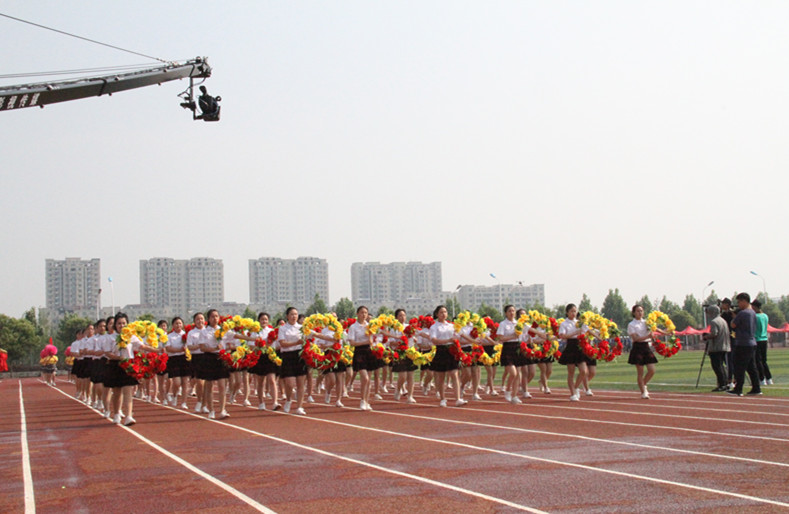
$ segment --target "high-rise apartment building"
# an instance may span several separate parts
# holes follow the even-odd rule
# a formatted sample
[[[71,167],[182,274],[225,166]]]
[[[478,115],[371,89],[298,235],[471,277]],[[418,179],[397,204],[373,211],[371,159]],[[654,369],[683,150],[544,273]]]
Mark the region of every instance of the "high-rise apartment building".
[[[95,312],[99,296],[100,286],[100,259],[83,260],[79,258],[68,258],[64,260],[46,259],[46,308],[53,313],[76,312],[82,311]]]
[[[519,284],[500,284],[492,286],[462,285],[456,294],[461,308],[475,311],[483,303],[501,310],[504,304],[509,303],[519,308],[527,308],[536,304],[545,305],[545,284],[534,284],[526,286]]]
[[[204,257],[186,260],[180,260],[168,258],[156,258],[140,261],[140,302],[142,306],[158,309],[162,312],[184,315],[224,303],[224,277],[222,260]]]
[[[404,305],[407,301],[417,299],[427,299],[441,301],[442,291],[442,270],[440,262],[425,263],[419,262],[396,262],[383,264],[378,262],[352,263],[351,265],[352,299],[355,305],[365,304],[372,310],[384,305],[392,309]]]
[[[249,273],[250,303],[268,309],[277,310],[289,305],[304,309],[312,303],[317,295],[329,305],[328,265],[327,260],[313,257],[300,257],[296,259],[285,259],[270,257],[249,260]]]

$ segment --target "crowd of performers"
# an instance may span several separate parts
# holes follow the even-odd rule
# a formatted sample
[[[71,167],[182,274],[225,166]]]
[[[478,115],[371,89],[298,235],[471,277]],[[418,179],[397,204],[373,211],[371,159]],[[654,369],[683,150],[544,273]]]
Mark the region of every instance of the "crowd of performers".
[[[438,306],[432,314],[409,319],[402,308],[391,315],[371,316],[366,306],[358,307],[355,318],[339,321],[334,314],[316,314],[305,318],[292,306],[272,327],[268,313],[261,313],[256,321],[238,316],[222,318],[217,310],[195,314],[189,326],[178,316],[169,323],[131,322],[123,312],[84,328],[66,351],[67,363],[74,363],[68,378],[76,383],[76,397],[116,423],[134,425],[133,398],[137,398],[207,415],[211,419],[228,418],[228,403],[274,410],[306,415],[305,406],[323,394],[324,402],[342,408],[359,380],[361,411],[373,411],[373,404],[391,390],[395,401],[416,404],[415,389],[419,384],[423,401],[435,397],[440,407],[460,407],[486,394],[517,405],[532,397],[530,385],[539,370],[539,389],[542,394],[553,394],[548,384],[555,362],[566,367],[570,401],[578,402],[582,394],[592,396],[591,384],[598,360],[611,361],[622,353],[617,325],[597,314],[587,312],[579,315],[576,305],[566,306],[566,318],[559,320],[507,305],[501,323],[465,311],[450,321],[446,306]],[[634,306],[627,331],[634,343],[627,362],[636,366],[640,397],[649,399],[647,386],[655,371],[656,359],[653,348],[666,357],[675,354],[681,344],[670,335],[674,326],[664,313],[651,313],[647,319],[641,306]],[[503,369],[500,388],[495,384],[498,367]],[[41,371],[54,377],[54,366],[46,365]],[[486,384],[481,384],[483,367],[486,372]],[[191,396],[196,402],[190,407],[187,401]]]

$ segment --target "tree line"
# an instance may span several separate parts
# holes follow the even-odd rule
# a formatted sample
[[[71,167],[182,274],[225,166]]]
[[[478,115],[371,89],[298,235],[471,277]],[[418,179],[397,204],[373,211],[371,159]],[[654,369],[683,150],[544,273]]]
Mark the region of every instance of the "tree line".
[[[73,342],[76,331],[96,321],[73,314],[67,314],[53,330],[42,324],[34,308],[29,308],[19,319],[0,313],[0,347],[8,352],[8,362],[11,370],[32,369],[37,368],[40,352],[51,337],[58,348],[61,362],[64,358],[64,349]],[[647,294],[634,302],[626,302],[617,288],[610,289],[601,306],[594,305],[585,292],[577,303],[580,311],[594,311],[614,321],[621,327],[625,327],[632,318],[630,311],[632,305],[637,303],[643,306],[645,311],[659,310],[669,315],[679,331],[691,326],[699,329],[704,327],[703,305],[717,304],[720,298],[714,290],[701,302],[692,294],[686,295],[681,305],[666,298],[650,298]],[[770,300],[764,292],[756,296],[762,303],[762,311],[768,315],[771,326],[780,327],[789,319],[789,295],[782,295],[778,301]],[[305,315],[334,311],[340,319],[355,317],[355,306],[349,298],[343,298],[330,306],[316,294],[313,303],[304,311]],[[460,305],[455,297],[448,297],[444,303],[452,316],[466,309],[492,318],[495,322],[504,319],[499,307],[484,304],[477,306]],[[523,307],[537,310],[556,318],[564,317],[565,304],[557,304],[550,307],[538,304]],[[242,316],[255,319],[258,314],[247,307]],[[375,314],[393,313],[388,307],[382,305]],[[285,317],[283,311],[271,315],[272,322]],[[154,314],[148,313],[140,318],[156,321]],[[408,313],[409,316],[428,313]],[[736,291],[729,298],[736,297]]]

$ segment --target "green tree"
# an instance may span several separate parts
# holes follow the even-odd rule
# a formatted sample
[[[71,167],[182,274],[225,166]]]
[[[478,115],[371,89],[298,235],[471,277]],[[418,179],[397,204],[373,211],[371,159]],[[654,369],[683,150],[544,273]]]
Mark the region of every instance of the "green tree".
[[[683,330],[689,326],[693,326],[695,324],[695,320],[691,314],[684,310],[679,309],[673,316],[670,316],[675,325],[677,330],[679,331]]]
[[[307,308],[306,313],[307,316],[318,313],[323,314],[328,312],[329,310],[324,300],[320,298],[319,294],[316,293],[314,297],[313,303]]]
[[[784,314],[785,319],[789,320],[789,296],[785,295],[780,297],[780,299],[777,303],[777,308]]]
[[[77,315],[73,313],[69,313],[60,321],[58,328],[53,339],[56,346],[62,351],[74,341],[76,332],[87,327],[92,321],[86,318]]]
[[[613,321],[620,326],[626,326],[631,317],[630,309],[627,306],[617,287],[615,290],[609,289],[608,294],[604,300],[601,312],[603,316]]]
[[[392,314],[393,314],[394,311],[388,307],[384,305],[383,305],[381,306],[380,306],[377,312],[377,316]]]
[[[559,304],[555,304],[552,308],[541,311],[550,317],[553,317],[557,319],[566,317],[566,305]],[[579,312],[582,312],[579,308]]]
[[[23,364],[32,365],[37,361],[37,357],[36,353],[42,349],[43,345],[41,339],[36,333],[36,328],[33,323],[26,319],[17,319],[0,314],[0,347],[8,352],[8,360],[9,366]]]
[[[154,315],[151,313],[145,313],[137,317],[136,321],[154,321]]]
[[[488,305],[483,302],[477,311],[478,314],[483,317],[490,317],[493,321],[497,322],[501,322],[504,318],[500,311],[494,307]]]
[[[336,312],[339,319],[346,319],[355,317],[356,313],[353,303],[349,298],[343,297],[337,303],[334,307],[334,311]]]
[[[786,323],[787,319],[786,317],[779,307],[778,303],[769,300],[766,302],[762,301],[762,312],[768,315],[769,320],[769,324],[776,328],[780,328]]]
[[[679,305],[669,300],[664,296],[658,306],[658,310],[668,315],[672,319],[682,310]]]
[[[692,324],[695,327],[701,325],[703,321],[701,304],[698,301],[691,293],[685,297],[683,304],[682,310],[690,314],[694,321]]]
[[[720,299],[714,289],[713,289],[706,299],[704,299],[704,305],[717,305]]]
[[[257,313],[248,306],[247,306],[244,311],[242,315],[242,317],[251,319],[256,320],[257,318]]]
[[[592,303],[586,293],[584,293],[578,307],[579,312],[591,311],[596,313],[599,312],[595,306]],[[560,317],[564,317],[564,313],[563,311]],[[562,307],[562,311],[564,310]]]
[[[644,295],[637,303],[637,304],[642,306],[646,315],[647,315],[652,311],[654,310],[653,306],[653,302],[650,300],[648,295]]]
[[[450,319],[454,319],[456,315],[463,311],[459,302],[455,297],[447,297],[445,301],[445,305],[447,309]]]

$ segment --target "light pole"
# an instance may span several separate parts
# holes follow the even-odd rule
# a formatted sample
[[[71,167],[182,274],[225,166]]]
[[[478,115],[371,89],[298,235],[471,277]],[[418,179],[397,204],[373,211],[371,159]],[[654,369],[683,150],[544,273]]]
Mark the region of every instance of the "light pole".
[[[111,276],[107,278],[109,283],[110,283],[111,293],[111,314],[115,316],[114,301],[114,289],[113,280]]]
[[[701,301],[702,310],[703,314],[703,327],[704,329],[707,325],[706,314],[706,310],[704,305],[705,301],[706,290],[714,284],[714,280],[708,283],[703,290]]]
[[[764,300],[766,303],[768,299],[766,287],[766,283],[764,277],[760,275],[756,272],[754,271],[750,271],[750,275],[751,274],[758,277],[762,279],[763,285],[763,289],[765,296]]]
[[[500,281],[494,273],[490,273],[489,275],[497,281],[498,287],[498,292],[499,300],[498,304],[500,310],[502,314],[502,316],[504,315],[503,308],[502,292],[501,283]]]
[[[463,285],[458,285],[454,291],[453,296],[452,313],[452,317],[453,321],[455,317],[455,306],[457,303],[457,293],[462,286]]]

